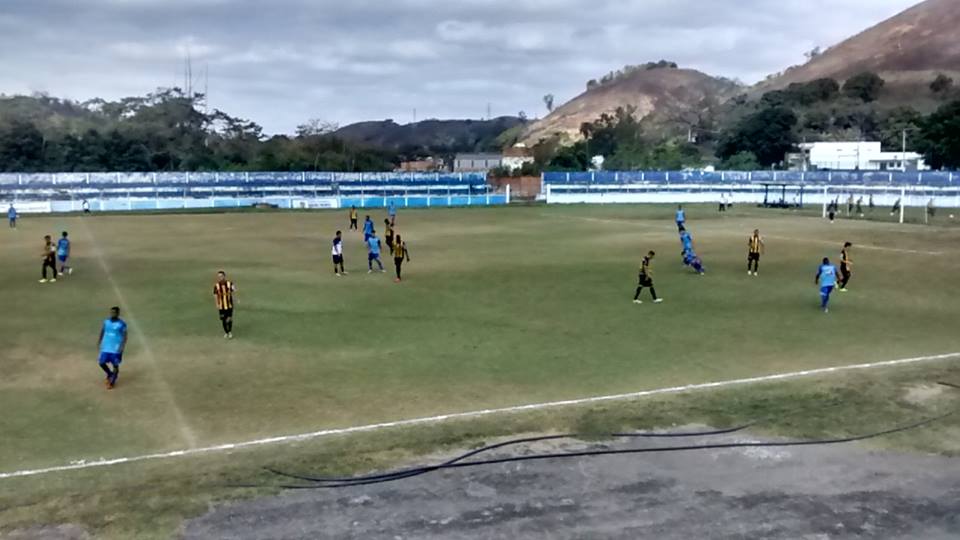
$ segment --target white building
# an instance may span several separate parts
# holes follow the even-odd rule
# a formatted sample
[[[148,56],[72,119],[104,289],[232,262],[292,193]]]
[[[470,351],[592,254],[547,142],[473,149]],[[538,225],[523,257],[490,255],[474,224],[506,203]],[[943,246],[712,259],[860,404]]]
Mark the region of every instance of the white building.
[[[531,163],[535,162],[532,150],[521,143],[509,148],[504,148],[503,153],[502,166],[511,171],[515,171],[519,170],[527,163]]]
[[[881,171],[915,171],[929,170],[922,156],[914,152],[883,152],[881,142],[816,142],[799,144],[801,154],[789,160],[804,170],[848,170]]]

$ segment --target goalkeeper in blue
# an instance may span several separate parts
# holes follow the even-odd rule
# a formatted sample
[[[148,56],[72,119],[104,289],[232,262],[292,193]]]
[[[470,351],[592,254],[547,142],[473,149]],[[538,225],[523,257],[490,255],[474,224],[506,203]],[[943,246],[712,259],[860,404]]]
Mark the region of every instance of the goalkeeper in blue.
[[[828,306],[831,294],[836,286],[838,272],[836,267],[830,262],[829,258],[824,258],[818,270],[815,281],[820,288],[821,308],[826,314],[829,311]]]

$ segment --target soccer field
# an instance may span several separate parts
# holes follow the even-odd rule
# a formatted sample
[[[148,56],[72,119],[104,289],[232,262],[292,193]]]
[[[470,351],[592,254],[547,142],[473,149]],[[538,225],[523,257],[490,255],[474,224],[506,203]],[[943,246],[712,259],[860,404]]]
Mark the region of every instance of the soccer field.
[[[688,210],[688,224],[708,273],[702,278],[680,265],[679,245],[670,207],[535,207],[401,211],[397,226],[412,251],[403,284],[394,284],[391,274],[368,274],[360,235],[346,231],[346,212],[69,216],[25,218],[16,231],[4,230],[0,275],[2,364],[0,472],[60,465],[74,461],[134,455],[446,413],[627,392],[659,387],[958,351],[956,269],[960,260],[960,230],[856,221],[827,222],[780,211],[741,208],[723,217],[704,206]],[[96,360],[99,323],[116,303],[132,329],[118,387],[106,391]],[[821,314],[813,275],[822,256],[836,257],[846,240],[854,243],[855,274],[847,294],[836,293],[830,314]],[[42,236],[71,232],[76,272],[54,284],[38,284]],[[238,285],[235,341],[224,341],[212,297],[213,277],[223,268]],[[639,259],[649,249],[656,250],[656,287],[665,304],[631,304]],[[767,244],[759,278],[746,275],[746,237],[759,227]],[[345,230],[348,277],[333,276],[329,252],[330,239],[337,228]]]

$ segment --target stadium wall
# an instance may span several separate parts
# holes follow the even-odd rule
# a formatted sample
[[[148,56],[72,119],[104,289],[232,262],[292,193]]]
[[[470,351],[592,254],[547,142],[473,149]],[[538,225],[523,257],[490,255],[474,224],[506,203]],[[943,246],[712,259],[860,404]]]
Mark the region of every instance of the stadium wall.
[[[490,205],[502,205],[510,202],[510,186],[499,189],[489,186],[484,173],[333,173],[303,172],[257,173],[88,173],[0,174],[0,208],[12,202],[21,213],[62,212],[81,211],[86,200],[91,211],[126,211],[239,208],[260,205],[269,205],[285,209],[327,209],[348,207],[373,208],[392,205],[399,207],[432,207]]]
[[[911,173],[843,172],[815,172],[811,173],[768,171],[744,172],[686,172],[640,171],[620,172],[599,171],[572,173],[544,173],[541,178],[544,197],[548,204],[691,203],[717,203],[723,198],[734,204],[760,204],[765,201],[821,205],[837,199],[843,204],[849,196],[868,198],[872,195],[877,206],[893,205],[899,198],[905,206],[922,206],[933,200],[937,207],[960,207],[960,174],[945,172]]]

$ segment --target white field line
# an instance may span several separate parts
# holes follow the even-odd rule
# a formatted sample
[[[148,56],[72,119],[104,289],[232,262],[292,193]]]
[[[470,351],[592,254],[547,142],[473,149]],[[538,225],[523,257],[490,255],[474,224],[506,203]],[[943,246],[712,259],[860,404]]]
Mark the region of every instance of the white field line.
[[[938,251],[932,251],[905,249],[859,244],[855,244],[854,249],[885,251],[898,253],[917,254],[922,255],[939,256],[944,255],[944,252]],[[793,237],[774,235],[762,235],[766,238],[790,241],[810,243],[825,245],[835,245],[840,246],[843,242],[835,242],[823,240],[797,238]],[[745,238],[750,237],[747,234]]]
[[[95,256],[115,294],[122,310],[121,317],[128,321],[131,331],[141,347],[142,353],[141,358],[147,362],[154,372],[154,378],[160,390],[168,402],[173,413],[183,439],[189,448],[197,448],[197,438],[187,421],[159,367],[152,349],[135,316],[113,275],[111,270],[95,237],[87,225],[86,220],[81,218],[82,227],[89,240]]]
[[[328,429],[307,433],[272,437],[241,442],[144,455],[87,461],[75,461],[65,465],[0,473],[0,479],[31,476],[74,470],[153,460],[229,451],[253,447],[314,439],[324,437],[435,423],[509,413],[621,400],[630,400],[652,396],[721,388],[858,370],[881,368],[960,358],[960,352],[871,363],[824,368],[754,377],[655,389],[624,394],[602,396],[457,413],[364,425],[344,428]]]

